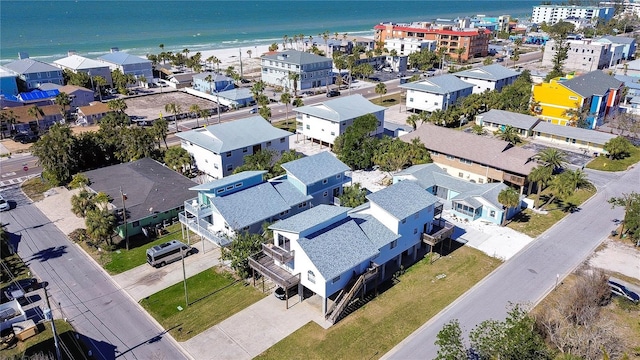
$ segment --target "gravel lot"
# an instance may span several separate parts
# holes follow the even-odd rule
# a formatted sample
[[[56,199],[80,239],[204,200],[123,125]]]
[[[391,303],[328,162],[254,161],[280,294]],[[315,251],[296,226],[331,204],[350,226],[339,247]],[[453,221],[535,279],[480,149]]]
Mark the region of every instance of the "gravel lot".
[[[126,113],[131,117],[136,117],[139,119],[156,120],[161,114],[166,118],[173,119],[173,114],[165,112],[165,105],[171,103],[175,103],[180,106],[183,114],[187,114],[191,105],[196,104],[202,109],[217,109],[216,103],[211,101],[191,95],[181,91],[172,91],[170,92],[158,93],[127,98],[125,100],[127,107]]]

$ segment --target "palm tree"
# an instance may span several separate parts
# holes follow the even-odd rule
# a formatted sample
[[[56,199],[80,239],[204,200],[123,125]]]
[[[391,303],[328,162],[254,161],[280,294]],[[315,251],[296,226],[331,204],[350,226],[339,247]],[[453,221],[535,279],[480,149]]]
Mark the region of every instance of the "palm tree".
[[[304,106],[304,103],[302,99],[300,98],[295,98],[293,101],[292,105],[296,107],[296,108]]]
[[[77,194],[73,195],[71,199],[72,211],[77,217],[86,217],[87,212],[95,209],[96,205],[93,197],[95,195],[84,189]]]
[[[288,35],[284,34],[286,35],[283,35],[283,50],[286,50],[286,45],[288,41]]]
[[[158,45],[160,46],[158,47],[162,50],[160,51],[164,51],[164,49],[165,45],[162,43]]]
[[[105,78],[101,76],[95,76],[93,79],[94,82],[97,87],[97,88],[99,95],[100,100],[102,103],[102,92],[101,92],[103,85],[104,87],[107,83]]]
[[[36,130],[39,135],[40,133],[40,126],[39,119],[41,116],[44,117],[44,113],[43,110],[36,105],[32,105],[27,111],[28,115],[35,118],[36,120]]]
[[[217,67],[217,73],[219,73],[219,65],[221,62],[217,57],[212,55],[213,56],[208,57],[206,61],[211,64],[210,65],[212,68],[214,63]]]
[[[549,185],[552,195],[547,202],[541,206],[541,208],[553,202],[556,198],[565,199],[573,194],[575,190],[575,186],[569,173],[571,171],[566,171],[561,174],[554,177],[551,181]]]
[[[547,148],[547,149],[540,151],[535,157],[538,161],[542,162],[544,166],[550,167],[555,172],[558,170],[563,168],[567,163],[566,159],[566,155],[561,151],[554,148]]]
[[[510,125],[505,125],[507,126],[502,127],[498,130],[494,132],[494,136],[495,135],[502,140],[506,141],[514,145],[521,142],[522,141],[518,133],[518,130],[514,127]]]
[[[379,82],[376,84],[375,91],[378,95],[379,94],[380,98],[380,102],[381,100],[383,95],[387,93],[387,88],[385,83],[383,82]]]
[[[251,51],[250,49],[245,52],[248,54],[248,55],[250,59],[252,54],[252,49]]]
[[[180,105],[175,103],[169,103],[165,105],[165,111],[173,114],[174,116],[174,124],[177,132],[179,132],[180,131],[178,127],[177,118],[177,114],[179,114],[182,110]]]
[[[290,105],[292,97],[290,93],[287,91],[283,92],[280,97],[280,102],[284,104],[285,104],[285,124],[288,124],[289,119],[288,116],[288,106]]]
[[[115,99],[107,102],[107,105],[110,110],[117,111],[121,113],[125,113],[124,112],[128,107],[124,99]]]
[[[508,187],[499,192],[497,199],[499,203],[505,207],[500,225],[504,226],[506,222],[508,214],[510,208],[514,208],[520,205],[520,196],[518,192],[514,189],[510,187]]]
[[[161,116],[160,118],[155,120],[152,125],[151,132],[153,136],[158,143],[158,147],[160,147],[160,140],[164,141],[165,146],[168,150],[168,146],[166,140],[168,132],[168,124],[166,120]]]
[[[183,174],[186,167],[191,165],[192,161],[190,154],[183,148],[178,146],[175,146],[168,149],[165,154],[164,161],[170,168]]]
[[[416,114],[412,114],[407,117],[406,121],[411,127],[412,125],[413,130],[416,130],[417,128],[418,122],[420,119],[420,115]]]
[[[327,30],[322,33],[323,34],[318,34],[321,36],[324,41],[325,45],[325,54],[327,57],[329,53],[328,50],[328,40],[330,37],[328,30]]]
[[[67,93],[63,92],[62,92],[55,96],[54,103],[59,106],[60,106],[60,112],[64,120],[66,118],[67,113],[66,109],[71,103],[71,99]]]
[[[300,79],[300,73],[290,72],[288,74],[288,81],[289,79],[292,83],[294,91],[294,96],[297,97],[298,82]]]
[[[189,58],[188,55],[190,52],[191,51],[187,48],[186,48],[182,50],[182,52],[185,56],[185,60],[187,60]]]
[[[461,58],[462,54],[464,54],[466,50],[466,47],[463,46],[463,47],[456,49],[456,51],[455,51],[457,55],[458,64],[461,64]]]
[[[529,182],[529,193],[531,193],[531,187],[533,183],[537,183],[536,200],[534,203],[534,209],[536,206],[536,202],[539,201],[540,193],[552,178],[553,176],[553,170],[551,167],[543,166],[537,166],[532,169],[528,177]]]
[[[95,240],[103,242],[109,239],[109,243],[111,243],[111,236],[115,228],[116,220],[114,215],[111,211],[104,209],[103,210],[95,209],[87,212],[85,220],[85,223],[88,235]]]
[[[576,191],[582,188],[589,187],[590,183],[587,178],[587,176],[585,172],[579,169],[573,171],[567,170],[562,174],[568,179],[566,179],[573,187],[575,192]]]
[[[6,110],[8,111],[4,111],[0,112],[0,128],[6,128],[9,132],[10,134],[13,127],[13,126],[17,121],[17,117],[13,111],[14,110]],[[4,139],[5,135],[5,131],[0,130],[0,139]]]
[[[192,104],[189,109],[189,110],[196,118],[196,128],[199,128],[199,124],[198,117],[199,117],[201,113],[201,109],[198,104]]]

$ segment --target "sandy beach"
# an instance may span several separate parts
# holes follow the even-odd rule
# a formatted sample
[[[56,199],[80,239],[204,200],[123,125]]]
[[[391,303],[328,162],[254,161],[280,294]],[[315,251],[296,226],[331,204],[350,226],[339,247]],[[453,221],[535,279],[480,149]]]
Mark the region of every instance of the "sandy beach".
[[[255,72],[259,72],[260,64],[260,58],[264,53],[268,52],[269,45],[257,45],[251,46],[201,51],[202,60],[206,62],[209,57],[214,56],[222,62],[218,65],[222,73],[229,65],[234,67],[236,71],[239,71],[240,65],[240,59],[242,59],[243,73],[248,74]],[[250,49],[251,54],[247,53]],[[281,47],[279,50],[282,51]]]

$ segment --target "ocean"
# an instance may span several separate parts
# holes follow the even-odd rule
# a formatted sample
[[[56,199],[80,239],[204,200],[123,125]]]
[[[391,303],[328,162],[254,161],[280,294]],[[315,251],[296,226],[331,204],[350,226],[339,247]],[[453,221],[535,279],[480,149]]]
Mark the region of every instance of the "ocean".
[[[434,0],[416,1],[390,0],[313,1],[308,0],[270,1],[231,1],[203,0],[199,1],[143,0],[116,1],[68,0],[51,1],[33,0],[10,1],[2,0],[0,4],[0,64],[16,60],[19,52],[28,53],[30,57],[49,62],[67,56],[68,50],[75,50],[79,55],[94,58],[106,53],[113,47],[137,55],[161,52],[159,45],[164,44],[164,51],[180,52],[187,47],[192,54],[202,50],[282,43],[283,37],[304,34],[307,40],[311,35],[318,43],[323,43],[318,34],[325,31],[353,36],[372,36],[374,25],[383,22],[409,22],[477,15],[496,16],[504,14],[524,18],[530,18],[533,6],[539,5],[540,1],[518,0]]]

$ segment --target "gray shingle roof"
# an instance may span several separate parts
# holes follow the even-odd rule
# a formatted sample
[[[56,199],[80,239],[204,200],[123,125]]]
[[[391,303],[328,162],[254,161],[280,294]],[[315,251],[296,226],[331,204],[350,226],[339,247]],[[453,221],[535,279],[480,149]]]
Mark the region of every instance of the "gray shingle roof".
[[[355,94],[350,96],[341,97],[315,104],[292,109],[296,112],[335,122],[340,122],[345,120],[354,119],[361,116],[378,112],[387,108],[379,106],[372,103],[359,94]]]
[[[603,95],[611,89],[618,89],[623,83],[614,77],[606,74],[600,70],[596,70],[580,76],[561,82],[562,85],[572,90],[585,97],[590,97],[594,95]]]
[[[218,211],[229,225],[235,230],[241,229],[277,215],[290,209],[290,207],[275,189],[271,183],[266,182],[223,197],[219,197],[211,198],[211,203]]]
[[[323,277],[328,281],[348,271],[354,267],[370,259],[379,254],[378,250],[372,243],[362,230],[352,218],[346,221],[338,223],[334,227],[322,232],[317,233],[317,235],[299,239],[298,242],[303,250]]]
[[[404,219],[429,206],[434,204],[439,201],[435,196],[425,191],[421,186],[414,182],[410,181],[402,181],[383,189],[368,195],[367,199],[384,209],[398,220]]]
[[[352,208],[320,204],[322,205],[315,206],[305,211],[288,218],[279,221],[270,226],[269,229],[274,230],[279,230],[294,233],[299,233],[332,220],[345,218],[347,213]]]
[[[429,93],[442,94],[442,95],[466,89],[473,88],[474,85],[461,80],[456,76],[448,74],[432,77],[426,80],[407,83],[400,85],[401,88],[409,89]]]
[[[495,208],[500,209],[504,206],[498,202],[498,194],[504,189],[508,187],[505,183],[489,183],[487,184],[474,184],[475,188],[473,189],[455,196],[452,200],[464,201],[476,208],[477,208],[483,205],[480,199],[484,200],[489,203]]]
[[[453,75],[459,78],[465,77],[484,80],[495,81],[506,79],[520,75],[520,73],[514,70],[509,69],[499,64],[493,64],[491,65],[485,66],[471,69],[454,73]]]
[[[297,205],[305,201],[309,201],[313,199],[312,195],[306,195],[302,193],[292,184],[288,181],[284,180],[270,180],[276,190],[287,204],[292,207]]]
[[[151,63],[151,61],[147,59],[123,52],[117,51],[116,52],[108,53],[97,58],[109,63],[120,65],[125,65],[145,63]]]
[[[478,115],[478,117],[481,117],[483,121],[487,121],[493,123],[503,125],[510,125],[516,128],[530,130],[539,120],[537,117],[503,110],[492,109],[487,112]]]
[[[294,50],[288,50],[280,52],[273,54],[267,54],[262,56],[263,59],[278,61],[286,63],[295,64],[299,65],[312,64],[320,62],[332,61],[332,59],[307,52],[305,52]]]
[[[247,147],[266,142],[288,137],[293,134],[287,131],[274,127],[268,122],[260,116],[252,116],[252,117],[219,124],[213,125],[200,129],[177,133],[176,136],[218,154]]]
[[[60,71],[60,69],[50,64],[39,61],[32,59],[28,58],[26,59],[22,59],[11,62],[2,66],[19,74],[34,73],[56,71]]]
[[[117,208],[122,209],[122,198],[120,192],[120,186],[127,197],[125,203],[128,215],[127,222],[137,221],[150,215],[154,212],[162,212],[176,208],[183,205],[185,201],[193,197],[193,193],[188,190],[196,183],[150,158],[145,158],[132,162],[114,165],[99,169],[88,171],[84,173],[91,181],[90,188],[97,192],[104,192],[108,194]]]
[[[523,175],[528,175],[536,163],[530,160],[536,153],[534,151],[512,146],[506,141],[476,135],[426,123],[422,125],[412,132],[401,136],[400,139],[406,142],[410,142],[415,138],[419,138],[428,150],[469,160],[481,164]]]
[[[393,241],[400,238],[400,235],[396,234],[371,215],[354,213],[350,215],[356,222],[375,247],[379,249],[389,244]]]
[[[549,122],[540,121],[533,129],[534,132],[540,132],[546,134],[551,134],[562,137],[566,137],[582,141],[587,141],[596,144],[602,145],[613,138],[617,137],[617,135],[602,132],[595,130],[584,129],[570,126],[555,125]]]
[[[328,151],[324,151],[317,154],[292,161],[281,165],[287,173],[294,177],[306,185],[310,185],[324,179],[344,172],[351,169]]]
[[[614,75],[614,77],[618,80],[623,82],[625,86],[626,86],[632,89],[640,89],[640,77],[621,75]]]
[[[269,171],[263,170],[259,170],[255,171],[244,171],[237,174],[233,174],[223,178],[214,180],[206,183],[191,187],[189,190],[211,190],[216,188],[225,187],[228,185],[234,184],[256,176],[265,174]]]

